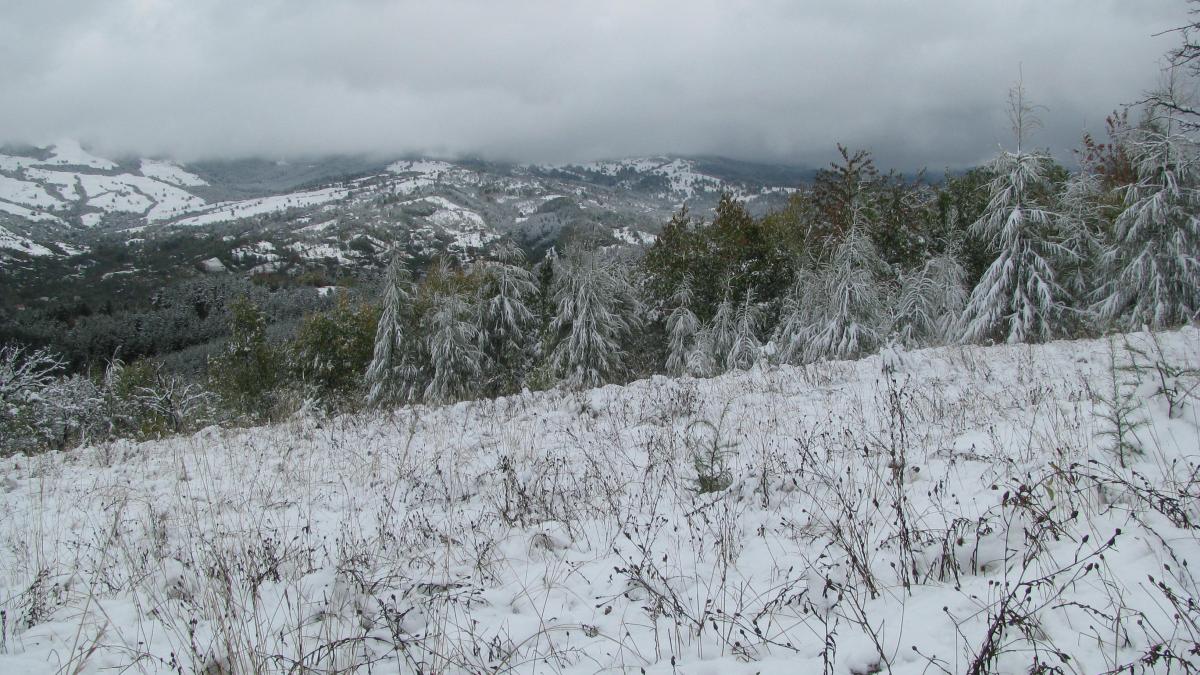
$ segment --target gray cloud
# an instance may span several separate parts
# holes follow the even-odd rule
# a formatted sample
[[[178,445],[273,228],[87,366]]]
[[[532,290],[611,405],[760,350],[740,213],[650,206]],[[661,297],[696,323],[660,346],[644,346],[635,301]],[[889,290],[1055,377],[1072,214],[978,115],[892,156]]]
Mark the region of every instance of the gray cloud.
[[[1187,19],[1183,0],[932,0],[920,3],[849,0],[839,2],[674,0],[589,3],[552,0],[411,2],[284,0],[108,0],[100,2],[0,0],[0,92],[0,141],[40,142],[76,137],[106,152],[197,158],[352,153],[474,154],[512,160],[572,160],[667,152],[802,163],[824,163],[837,141],[874,150],[882,166],[941,168],[976,163],[1008,141],[1004,95],[1022,67],[1027,91],[1047,108],[1037,142],[1065,155],[1086,128],[1098,128],[1109,111],[1155,85],[1161,57],[1176,37],[1154,35]]]

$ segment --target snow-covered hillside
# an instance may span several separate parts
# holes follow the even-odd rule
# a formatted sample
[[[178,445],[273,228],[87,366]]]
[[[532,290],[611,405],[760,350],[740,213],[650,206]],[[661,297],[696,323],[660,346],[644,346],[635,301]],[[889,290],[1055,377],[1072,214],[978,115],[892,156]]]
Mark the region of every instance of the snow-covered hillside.
[[[137,173],[123,172],[118,163],[89,153],[74,141],[63,141],[40,150],[45,157],[0,154],[0,207],[4,212],[30,220],[50,220],[63,224],[69,217],[76,217],[81,225],[94,227],[105,214],[122,213],[143,216],[147,222],[163,221],[206,206],[205,200],[189,192],[185,188],[206,185],[203,180],[171,162],[142,159]],[[29,215],[16,209],[31,210]]]
[[[581,164],[547,165],[545,168],[585,177],[589,174],[598,174],[611,177],[630,176],[638,177],[653,176],[665,179],[666,183],[663,196],[683,200],[691,198],[702,192],[719,192],[726,190],[740,192],[737,188],[716,177],[699,171],[694,161],[679,158],[663,157],[648,157],[611,161],[592,162]]]
[[[418,407],[333,420],[302,416],[273,427],[237,430],[207,429],[192,436],[147,443],[117,442],[66,453],[0,460],[0,555],[0,672],[544,672],[871,673],[1045,672],[1178,671],[1200,659],[1200,586],[1191,568],[1200,557],[1200,437],[1196,393],[1200,330],[1165,334],[1034,346],[954,347],[694,380],[657,379],[578,393],[554,391],[431,409]],[[1113,417],[1125,420],[1124,454],[1114,452]]]

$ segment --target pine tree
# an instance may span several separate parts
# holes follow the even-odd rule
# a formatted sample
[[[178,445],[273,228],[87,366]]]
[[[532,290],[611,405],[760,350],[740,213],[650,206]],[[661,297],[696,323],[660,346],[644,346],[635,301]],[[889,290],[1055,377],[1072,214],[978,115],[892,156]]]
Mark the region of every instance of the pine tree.
[[[598,251],[577,248],[566,253],[556,270],[554,297],[556,312],[550,329],[558,338],[550,358],[551,368],[569,388],[583,388],[602,385],[622,370],[623,343],[638,325],[641,304],[626,277],[625,267],[607,258]]]
[[[473,320],[474,310],[459,293],[451,291],[435,293],[431,309],[425,319],[426,331],[426,351],[430,360],[431,376],[424,393],[426,401],[433,403],[449,403],[475,397],[479,392],[483,356],[478,347],[478,328]]]
[[[407,343],[410,337],[413,297],[411,276],[399,256],[394,256],[387,272],[382,310],[375,336],[373,357],[366,373],[368,392],[367,399],[369,404],[376,405],[392,400],[403,400],[413,396],[413,366],[408,356]]]
[[[700,329],[700,322],[691,309],[691,305],[694,300],[689,276],[685,276],[671,297],[670,301],[674,308],[668,317],[666,324],[669,342],[666,366],[667,373],[673,376],[683,375],[688,372],[688,355],[696,347],[696,336]]]
[[[538,289],[535,276],[524,266],[525,254],[513,244],[507,243],[495,250],[496,260],[483,263],[478,273],[480,277],[479,302],[480,348],[493,373],[487,391],[496,394],[517,390],[522,385],[536,346],[537,318],[529,304],[537,301]]]
[[[686,373],[693,377],[711,377],[717,373],[717,364],[713,356],[715,351],[713,347],[711,329],[703,326],[696,334],[691,348],[687,351],[685,365]]]
[[[781,310],[781,318],[772,339],[777,345],[775,360],[780,363],[795,365],[803,363],[805,359],[807,337],[809,333],[809,328],[815,321],[813,309],[822,302],[819,291],[820,280],[810,263],[804,263],[797,269],[791,288],[784,298]]]
[[[746,294],[735,315],[733,337],[729,350],[725,357],[726,370],[746,370],[752,367],[758,360],[761,354],[761,345],[757,336],[758,329],[761,322],[761,313],[754,301],[754,293],[751,288]]]
[[[1061,281],[1069,296],[1075,299],[1084,299],[1101,284],[1096,264],[1102,257],[1104,250],[1102,235],[1110,229],[1106,202],[1107,198],[1102,176],[1085,165],[1067,180],[1060,195],[1056,229],[1062,238],[1062,245],[1070,254],[1061,272]]]
[[[1130,132],[1128,147],[1136,169],[1136,182],[1123,188],[1125,208],[1114,223],[1115,245],[1103,256],[1109,282],[1102,286],[1098,312],[1103,321],[1134,330],[1144,325],[1156,330],[1194,319],[1200,311],[1200,171],[1196,142],[1178,131],[1178,124],[1169,108],[1158,129],[1151,127]]]
[[[943,344],[955,338],[954,329],[966,303],[966,272],[952,251],[947,251],[928,260],[921,268],[903,276],[894,312],[893,329],[902,343],[910,347]]]
[[[1017,142],[1016,152],[1003,152],[989,165],[995,176],[988,186],[990,197],[987,208],[970,229],[972,235],[985,241],[998,255],[985,272],[973,291],[961,319],[961,338],[967,342],[979,342],[992,338],[1000,338],[1010,343],[1047,340],[1058,332],[1064,316],[1066,291],[1059,281],[1057,272],[1063,261],[1072,258],[1070,251],[1060,244],[1055,234],[1055,215],[1046,203],[1054,192],[1049,176],[1050,158],[1043,153],[1026,152],[1023,146],[1024,137],[1039,124],[1033,113],[1033,107],[1027,101],[1020,83],[1010,93],[1010,113]]]
[[[860,226],[849,231],[835,249],[832,260],[822,267],[816,286],[818,293],[812,300],[809,323],[798,338],[803,341],[806,361],[854,358],[874,351],[883,344],[889,316],[889,297],[883,279],[890,272],[870,239]]]
[[[723,299],[718,305],[706,327],[707,339],[704,346],[709,350],[710,358],[717,372],[727,372],[729,369],[727,360],[736,338],[736,318],[737,308],[732,299],[732,291],[727,283]]]

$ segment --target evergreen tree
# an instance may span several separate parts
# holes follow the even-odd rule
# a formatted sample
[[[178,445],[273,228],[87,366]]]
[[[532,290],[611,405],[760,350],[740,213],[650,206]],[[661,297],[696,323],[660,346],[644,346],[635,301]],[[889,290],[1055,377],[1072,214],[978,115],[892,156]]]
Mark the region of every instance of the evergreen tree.
[[[1063,286],[1071,298],[1082,299],[1092,294],[1101,282],[1096,264],[1104,253],[1103,236],[1110,228],[1107,220],[1106,197],[1102,176],[1085,165],[1067,180],[1060,195],[1056,229],[1061,236],[1063,248],[1071,254],[1064,262],[1060,273]]]
[[[1169,111],[1158,130],[1152,127],[1132,131],[1128,146],[1136,171],[1136,181],[1123,189],[1125,209],[1116,219],[1114,228],[1115,244],[1103,257],[1108,281],[1102,288],[1098,311],[1103,321],[1134,330],[1144,325],[1157,329],[1193,320],[1200,311],[1200,172],[1196,145],[1192,139],[1178,132],[1178,124]]]
[[[757,336],[758,329],[761,322],[761,313],[754,301],[754,293],[751,288],[746,294],[735,315],[733,336],[729,350],[725,356],[726,370],[746,370],[753,366],[759,359],[761,352],[761,345]]]
[[[519,390],[534,355],[538,318],[529,304],[537,302],[538,288],[534,274],[524,266],[525,257],[523,252],[513,244],[505,243],[495,251],[496,259],[483,264],[480,270],[479,302],[480,348],[493,373],[486,391],[495,394]]]
[[[431,377],[424,391],[425,400],[431,403],[448,403],[473,398],[479,393],[483,356],[478,347],[478,327],[473,320],[475,312],[459,293],[450,290],[435,293],[430,311],[425,317],[426,351],[430,360]]]
[[[673,308],[666,322],[669,343],[666,370],[671,376],[679,376],[688,372],[688,355],[696,346],[696,338],[700,328],[699,320],[690,308],[694,300],[689,277],[685,277],[671,297]]]
[[[902,276],[894,314],[893,327],[900,341],[909,347],[944,344],[958,336],[953,334],[958,318],[965,307],[967,296],[965,285],[966,272],[951,250],[930,259],[919,269]]]
[[[706,336],[705,347],[710,350],[710,358],[717,372],[725,372],[729,371],[728,357],[735,344],[737,324],[737,307],[733,302],[731,288],[727,284],[724,296],[714,312],[712,318],[706,326]]]
[[[409,357],[408,342],[411,338],[411,327],[413,297],[411,276],[399,256],[394,256],[388,269],[385,284],[383,305],[374,340],[373,356],[366,372],[366,381],[368,388],[367,401],[374,406],[390,400],[403,400],[413,396],[414,376],[413,365]]]
[[[638,325],[641,304],[626,276],[627,270],[598,251],[576,248],[563,257],[556,271],[554,296],[556,312],[550,328],[558,339],[550,357],[550,367],[569,388],[584,388],[602,385],[622,370],[623,343]]]
[[[685,365],[686,373],[694,377],[709,377],[716,374],[717,364],[713,356],[715,351],[712,344],[712,335],[710,327],[702,327],[696,334],[692,347],[687,351]]]
[[[797,270],[791,288],[785,297],[781,309],[781,317],[772,339],[777,345],[775,360],[781,363],[795,365],[804,363],[806,351],[806,339],[809,334],[809,328],[815,321],[813,309],[821,302],[819,287],[820,278],[813,272],[810,264],[805,263]]]
[[[882,345],[889,318],[889,301],[887,289],[883,280],[890,272],[870,239],[860,227],[853,227],[836,247],[831,261],[821,269],[815,286],[816,294],[809,294],[809,321],[798,338],[804,343],[805,361],[854,358],[874,351]]]
[[[1023,87],[1019,83],[1010,93],[1010,112],[1017,141],[1017,152],[1003,152],[990,164],[994,177],[988,186],[990,198],[984,213],[971,227],[972,235],[985,241],[998,255],[973,290],[961,319],[961,338],[967,342],[980,342],[995,337],[1010,343],[1047,340],[1058,331],[1063,321],[1066,293],[1058,278],[1059,265],[1074,257],[1057,239],[1055,232],[1055,215],[1046,204],[1055,192],[1050,178],[1051,161],[1045,154],[1025,151],[1023,143],[1025,135],[1038,124],[1032,107],[1025,99]]]

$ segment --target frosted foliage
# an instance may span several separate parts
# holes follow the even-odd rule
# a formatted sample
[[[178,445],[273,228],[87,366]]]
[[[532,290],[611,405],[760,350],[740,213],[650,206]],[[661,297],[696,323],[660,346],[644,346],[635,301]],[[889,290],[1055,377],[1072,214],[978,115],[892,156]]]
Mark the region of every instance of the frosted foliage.
[[[909,347],[939,345],[952,340],[957,320],[966,304],[965,271],[953,253],[944,253],[928,260],[921,268],[903,276],[895,308],[894,329],[902,342]]]
[[[1103,257],[1109,280],[1103,287],[1098,311],[1103,320],[1123,326],[1160,328],[1193,320],[1200,311],[1200,201],[1196,145],[1185,136],[1139,129],[1127,145],[1137,170],[1137,182],[1124,188],[1125,209],[1114,223],[1115,244]]]
[[[601,385],[620,369],[623,352],[621,342],[636,326],[640,303],[625,276],[623,266],[595,251],[574,250],[565,254],[557,268],[554,292],[556,315],[551,324],[552,331],[560,336],[551,356],[551,366],[568,388],[583,388]]]
[[[815,274],[801,275],[787,304],[791,314],[784,320],[781,328],[782,358],[788,362],[807,362],[825,359],[846,359],[872,352],[882,344],[889,317],[889,300],[887,288],[882,280],[888,270],[869,238],[858,228],[852,228],[835,250],[831,261],[821,266]]]
[[[369,389],[368,401],[374,405],[390,399],[405,397],[406,383],[411,379],[405,376],[406,365],[404,355],[407,332],[407,318],[412,302],[411,280],[404,265],[397,259],[392,262],[388,270],[382,311],[375,339],[373,357],[366,374]]]
[[[726,370],[746,370],[753,366],[758,360],[761,353],[761,345],[757,337],[757,332],[762,319],[760,310],[754,302],[753,291],[749,291],[738,309],[734,318],[734,328],[732,340],[725,359]]]
[[[1056,277],[1058,266],[1074,257],[1054,235],[1054,222],[1056,215],[1038,203],[1035,195],[1051,193],[1047,174],[1049,159],[1043,155],[1004,152],[991,164],[996,176],[989,184],[990,199],[984,213],[971,227],[972,235],[983,240],[998,254],[972,292],[961,320],[961,338],[968,343],[997,338],[1010,343],[1043,341],[1052,337],[1063,313],[1065,291]]]
[[[701,330],[700,322],[690,307],[694,299],[689,279],[685,279],[672,296],[671,302],[674,307],[667,319],[666,325],[669,343],[666,370],[671,376],[678,376],[689,372],[689,354],[697,347],[697,335]]]
[[[432,376],[425,390],[425,399],[432,403],[447,403],[470,398],[477,394],[479,381],[482,371],[482,355],[477,345],[478,329],[472,321],[472,308],[461,296],[455,293],[434,295],[432,309],[426,318],[427,334],[426,348],[431,362]]]
[[[696,377],[708,377],[716,374],[716,363],[713,357],[714,350],[711,329],[707,327],[703,327],[697,332],[693,346],[686,354],[686,361],[685,366],[687,374]]]
[[[479,280],[478,300],[479,342],[484,360],[488,365],[490,380],[487,391],[492,392],[517,390],[523,383],[523,377],[535,354],[535,341],[530,337],[536,334],[537,315],[529,304],[538,296],[538,289],[534,275],[524,265],[525,255],[518,247],[505,243],[495,251],[496,260],[483,262],[478,265],[476,275]]]
[[[484,269],[484,281],[481,294],[482,308],[482,325],[486,339],[492,343],[519,342],[527,332],[535,317],[527,302],[537,294],[537,287],[532,273],[519,264],[523,256],[518,249],[515,253],[506,252],[500,261],[487,263]]]
[[[727,357],[733,346],[735,339],[737,309],[730,297],[727,289],[725,296],[717,308],[707,327],[707,340],[705,345],[709,351],[714,367],[724,371],[728,370],[727,365]]]
[[[816,305],[819,294],[819,278],[810,267],[805,266],[797,270],[796,277],[790,290],[783,301],[781,318],[773,339],[778,345],[776,359],[781,363],[797,365],[804,362],[805,343],[804,337],[813,318],[810,309]]]
[[[1105,196],[1101,176],[1085,168],[1068,179],[1059,198],[1059,208],[1057,227],[1063,239],[1062,244],[1079,264],[1069,265],[1062,272],[1061,281],[1074,297],[1083,297],[1097,286],[1087,263],[1097,259],[1102,255],[1102,243],[1098,236],[1105,218],[1101,205]]]

